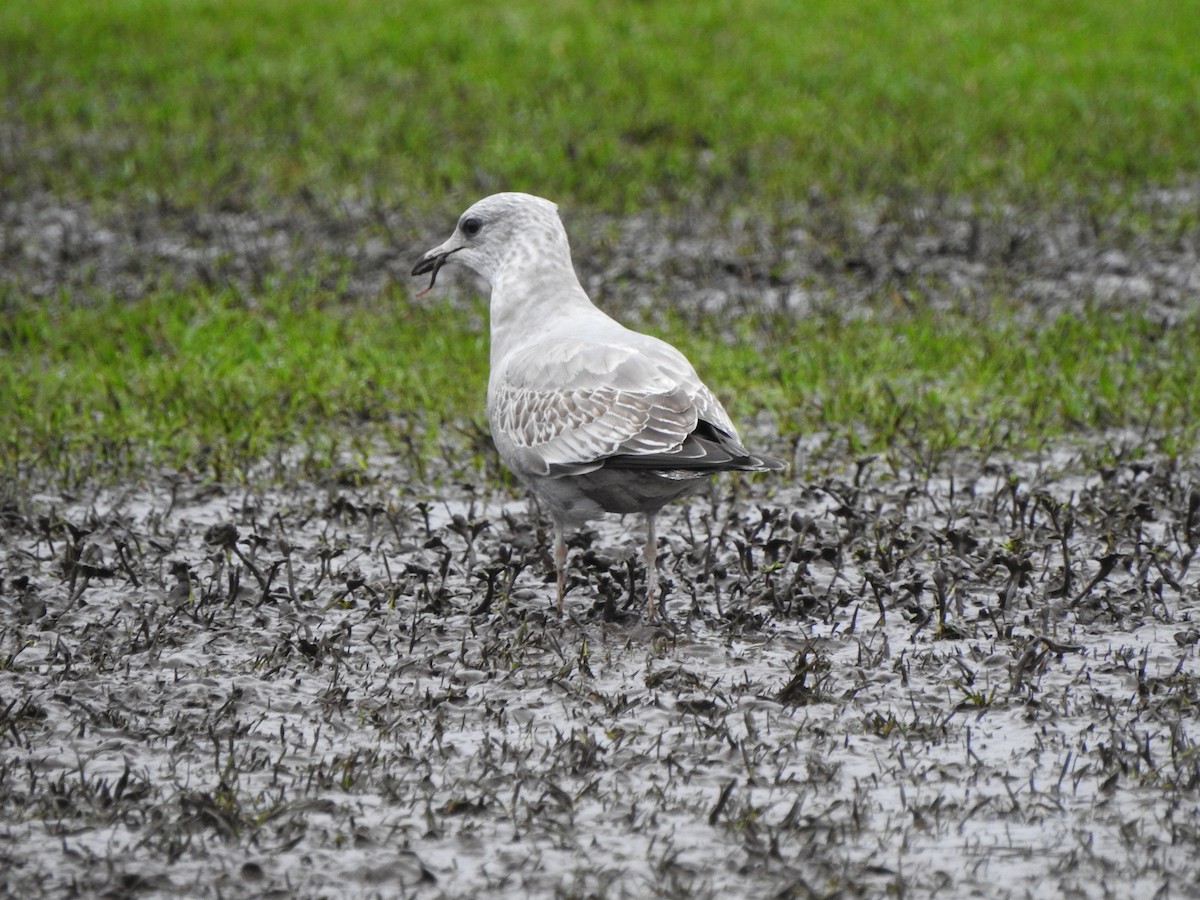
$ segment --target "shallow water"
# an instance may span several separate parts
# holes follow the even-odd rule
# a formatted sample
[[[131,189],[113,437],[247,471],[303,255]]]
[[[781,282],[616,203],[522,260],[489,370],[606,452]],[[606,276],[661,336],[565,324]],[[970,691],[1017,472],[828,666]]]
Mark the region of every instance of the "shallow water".
[[[956,457],[921,475],[888,458],[850,463],[812,451],[791,480],[720,481],[709,494],[664,512],[659,533],[669,624],[647,624],[640,613],[641,572],[628,584],[642,529],[636,518],[606,520],[573,540],[567,619],[555,619],[547,530],[525,498],[476,485],[431,488],[388,480],[394,460],[372,459],[363,487],[296,482],[240,488],[185,483],[174,494],[162,477],[70,497],[46,485],[5,509],[0,637],[0,791],[4,894],[203,896],[801,895],[1110,896],[1188,895],[1200,888],[1200,763],[1198,735],[1200,578],[1191,564],[1200,523],[1192,506],[1200,466],[1146,457],[1111,442],[1009,458]]]

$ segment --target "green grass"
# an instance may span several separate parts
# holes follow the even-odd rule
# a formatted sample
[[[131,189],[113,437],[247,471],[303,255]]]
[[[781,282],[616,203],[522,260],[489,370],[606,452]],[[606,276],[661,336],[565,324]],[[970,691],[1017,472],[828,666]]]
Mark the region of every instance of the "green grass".
[[[713,3],[561,0],[506,3],[348,0],[277,0],[247,3],[49,0],[0,5],[1,179],[12,189],[43,188],[61,196],[113,204],[154,201],[178,205],[270,205],[282,198],[363,196],[414,208],[453,207],[495,189],[526,189],[564,202],[614,210],[702,195],[713,205],[770,210],[818,186],[834,196],[861,196],[903,188],[1026,198],[1104,194],[1200,174],[1200,16],[1190,4],[1161,0],[894,3],[889,0],[751,0]]]
[[[54,304],[10,307],[0,329],[0,393],[13,399],[0,409],[0,470],[54,469],[68,481],[134,469],[156,460],[226,478],[283,448],[317,443],[331,464],[332,450],[374,440],[418,450],[465,422],[481,423],[488,360],[483,311],[409,303],[399,290],[372,307],[323,304],[320,292],[297,290],[249,305],[230,293],[162,294],[134,303],[112,301],[88,308]],[[660,333],[686,350],[739,420],[765,409],[776,416],[783,435],[821,430],[848,439],[855,450],[899,446],[927,454],[952,448],[1035,445],[1057,435],[1122,427],[1143,429],[1168,452],[1194,444],[1200,413],[1200,373],[1192,363],[1200,338],[1200,320],[1167,327],[1136,316],[1093,311],[1032,324],[1006,314],[990,322],[926,311],[900,321],[749,317],[731,323],[708,317],[676,317]]]
[[[708,333],[695,359],[717,381],[739,391],[752,390],[756,403],[785,414],[785,425],[803,432],[816,428],[846,435],[853,449],[902,445],[928,457],[946,449],[1034,447],[1062,436],[1126,429],[1143,433],[1145,442],[1171,454],[1195,445],[1200,409],[1200,375],[1193,363],[1200,342],[1200,320],[1194,317],[1172,326],[1150,317],[1093,309],[1035,321],[1000,305],[989,319],[925,310],[899,320],[841,320],[825,317],[798,322],[781,315],[743,322],[735,350],[717,333]]]
[[[757,213],[791,222],[789,204],[816,188],[835,200],[943,193],[1047,205],[1082,202],[1121,209],[1134,225],[1145,211],[1127,201],[1142,188],[1200,176],[1200,17],[1189,4],[1159,0],[892,3],[887,0],[752,0],[698,4],[672,0],[472,2],[313,0],[232,3],[210,0],[0,3],[0,201],[47,193],[63,202],[82,201],[119,229],[125,212],[151,204],[188,213],[218,208],[262,212],[313,201],[327,210],[357,199],[447,222],[470,200],[496,189],[533,190],[579,210],[625,211],[648,203]],[[0,466],[58,468],[68,479],[139,466],[148,457],[224,475],[280,448],[378,436],[401,442],[427,440],[444,424],[480,421],[486,366],[483,312],[410,304],[401,289],[361,307],[333,303],[317,281],[345,261],[313,258],[310,274],[267,283],[252,304],[235,292],[179,284],[130,302],[106,295],[103,283],[47,302],[21,294],[25,278],[0,279]],[[683,317],[668,323],[666,336],[684,346],[742,416],[769,408],[785,429],[825,429],[863,445],[1035,442],[1069,431],[1133,425],[1194,442],[1199,392],[1191,356],[1200,328],[1194,320],[1166,330],[1132,313],[1122,319],[1097,311],[1031,326],[999,300],[993,322],[919,311],[884,322],[758,318],[734,324]],[[21,248],[4,241],[5,258],[23,260]]]
[[[107,469],[128,472],[155,460],[202,470],[218,478],[237,473],[279,449],[317,444],[328,461],[334,450],[383,432],[396,443],[424,440],[446,416],[467,416],[476,406],[487,374],[486,336],[476,317],[447,308],[407,305],[402,296],[393,297],[397,307],[368,309],[330,305],[326,293],[311,286],[292,286],[251,304],[231,292],[158,293],[135,303],[110,300],[91,306],[15,303],[0,324],[0,395],[12,398],[0,415],[2,468],[56,468],[70,480]]]

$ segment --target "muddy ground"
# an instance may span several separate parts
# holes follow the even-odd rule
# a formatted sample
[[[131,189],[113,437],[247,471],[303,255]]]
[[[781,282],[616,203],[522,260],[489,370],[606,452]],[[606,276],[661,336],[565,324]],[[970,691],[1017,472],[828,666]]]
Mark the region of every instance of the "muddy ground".
[[[734,211],[715,216],[701,207],[624,217],[595,216],[566,206],[561,211],[571,236],[581,280],[597,302],[616,310],[669,304],[702,309],[782,308],[797,312],[838,310],[850,315],[914,305],[985,309],[996,300],[1025,304],[1032,312],[1066,310],[1087,304],[1145,309],[1169,319],[1193,307],[1200,292],[1200,184],[1145,191],[1118,213],[1096,211],[1099,204],[1078,202],[1048,209],[899,195],[867,204],[839,203],[814,193],[766,218]],[[0,275],[32,296],[50,298],[66,290],[76,303],[95,293],[133,298],[166,285],[236,286],[253,294],[270,278],[318,275],[349,300],[374,297],[392,280],[409,286],[413,259],[446,237],[470,197],[448,198],[441,215],[417,217],[401,209],[363,202],[297,205],[276,211],[216,210],[201,212],[158,204],[102,213],[49,196],[0,196]],[[474,277],[453,266],[441,277],[471,285]],[[313,260],[336,260],[336,266],[313,267]]]
[[[611,518],[573,538],[567,620],[555,619],[547,527],[535,508],[449,448],[420,467],[385,448],[320,482],[272,464],[246,484],[215,484],[161,469],[119,484],[61,485],[25,472],[0,484],[0,893],[17,897],[784,896],[1188,897],[1200,892],[1200,571],[1200,458],[1158,458],[1143,434],[1082,434],[1037,452],[971,451],[929,457],[916,445],[859,457],[834,437],[758,432],[753,444],[793,459],[788,476],[719,480],[708,493],[664,512],[658,533],[668,621],[650,625],[640,614],[639,521]],[[752,219],[577,219],[572,228],[584,281],[603,302],[626,311],[678,296],[717,309],[776,303],[801,313],[835,304],[864,315],[919,301],[958,307],[1016,296],[1036,311],[1089,303],[1133,304],[1165,318],[1188,314],[1200,289],[1200,237],[1195,226],[1140,231],[1071,211],[1035,215],[893,201],[845,213],[811,197],[792,225],[761,227]],[[51,302],[85,302],[98,291],[136,297],[157,282],[254,285],[330,253],[348,259],[347,302],[375,293],[450,227],[365,208],[293,210],[277,217],[145,209],[107,218],[80,207],[27,197],[0,207],[4,278]],[[1185,223],[1200,194],[1185,190],[1148,195],[1146,205]]]

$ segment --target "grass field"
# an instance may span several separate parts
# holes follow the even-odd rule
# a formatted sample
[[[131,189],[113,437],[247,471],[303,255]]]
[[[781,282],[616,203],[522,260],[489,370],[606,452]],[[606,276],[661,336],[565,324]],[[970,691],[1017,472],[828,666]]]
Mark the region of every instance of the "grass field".
[[[526,189],[554,197],[571,210],[619,216],[647,203],[674,215],[763,220],[786,247],[786,224],[813,195],[842,223],[879,198],[963,196],[982,207],[1083,208],[1122,231],[1185,244],[1196,223],[1194,203],[1151,217],[1136,199],[1151,187],[1185,183],[1200,171],[1200,113],[1192,48],[1200,44],[1200,18],[1171,3],[921,5],[913,10],[886,3],[619,4],[445,4],[131,2],[10,4],[0,10],[2,194],[17,210],[32,196],[79,205],[119,239],[146,208],[186,221],[214,210],[259,217],[280,211],[362,209],[349,241],[407,242],[446,227],[464,203],[491,189]],[[300,221],[282,226],[308,264],[266,274],[248,291],[217,276],[163,271],[144,253],[135,289],[118,288],[49,226],[4,241],[8,275],[0,291],[4,403],[0,416],[3,465],[78,465],[79,452],[212,465],[219,476],[272,448],[353,422],[445,424],[477,414],[485,353],[480,316],[409,304],[406,287],[335,304],[346,254],[307,242]],[[1197,420],[1193,321],[1173,330],[1089,304],[1086,286],[1069,316],[1031,326],[1001,289],[986,314],[946,316],[910,290],[909,314],[847,324],[839,313],[783,323],[767,316],[741,320],[732,346],[721,323],[694,314],[670,284],[660,284],[657,301],[680,308],[664,332],[703,360],[743,414],[768,407],[785,429],[832,428],[884,443],[908,426],[971,444],[1001,431],[1028,444],[1069,429],[1130,425],[1189,440]],[[46,240],[59,273],[32,290],[33,246]],[[846,250],[837,236],[827,239],[834,267]],[[883,297],[896,287],[885,279],[872,292]]]
[[[423,210],[499,189],[519,189],[615,211],[704,195],[723,205],[768,211],[813,188],[856,195],[910,189],[1036,197],[1120,195],[1146,181],[1167,183],[1200,170],[1195,46],[1200,45],[1200,16],[1185,5],[1158,0],[1069,4],[1058,2],[898,5],[881,0],[688,4],[680,2],[462,4],[312,0],[241,4],[121,0],[100,4],[6,4],[0,12],[0,88],[5,99],[5,183],[113,203],[264,205],[308,193],[331,203],[349,194]]]
[[[0,895],[27,897],[948,897],[1191,897],[1200,894],[1200,461],[1200,69],[1200,17],[1188,4],[1146,0],[995,2],[473,2],[48,0],[0,4]],[[603,308],[682,347],[727,404],[751,446],[790,459],[787,473],[723,480],[658,518],[663,623],[645,621],[639,523],[610,518],[571,535],[566,619],[551,616],[554,572],[546,520],[501,472],[485,426],[488,311],[476,280],[450,266],[427,297],[407,273],[473,199],[510,188],[559,201],[582,281]]]
[[[131,304],[120,300],[81,309],[16,304],[0,331],[11,362],[0,375],[0,386],[12,400],[0,456],[7,466],[57,467],[69,483],[129,471],[156,460],[179,466],[202,466],[219,479],[241,476],[255,461],[297,444],[317,449],[317,462],[353,445],[354,434],[425,453],[444,425],[482,420],[482,395],[488,366],[484,311],[408,302],[402,290],[369,307],[331,305],[313,288],[249,305],[229,292],[162,294]],[[902,319],[840,321],[829,316],[798,320],[785,314],[726,317],[675,315],[660,333],[687,349],[698,368],[730,395],[730,408],[743,420],[769,409],[779,434],[830,432],[864,448],[898,442],[929,448],[1036,446],[1053,435],[1123,429],[1145,432],[1148,445],[1171,452],[1193,445],[1200,416],[1200,375],[1193,363],[1200,340],[1200,323],[1193,319],[1169,328],[1142,315],[1068,314],[1030,323],[1007,316],[981,322],[929,312]]]

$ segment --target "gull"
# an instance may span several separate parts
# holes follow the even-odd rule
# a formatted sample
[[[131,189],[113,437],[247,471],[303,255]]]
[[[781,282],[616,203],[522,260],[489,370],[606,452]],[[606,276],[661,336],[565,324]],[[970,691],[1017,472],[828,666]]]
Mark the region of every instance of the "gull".
[[[502,461],[549,512],[554,525],[558,615],[562,615],[565,588],[566,532],[607,513],[643,513],[646,523],[645,562],[647,617],[654,620],[657,585],[655,515],[668,503],[698,490],[710,476],[723,471],[756,472],[783,469],[784,461],[747,451],[726,411],[681,352],[661,339],[626,328],[594,305],[577,279],[565,230],[554,203],[532,195],[509,192],[487,196],[464,211],[449,239],[424,254],[411,272],[415,276],[431,273],[429,291],[445,263],[462,263],[490,283],[490,369],[487,393],[487,412],[493,440]]]

